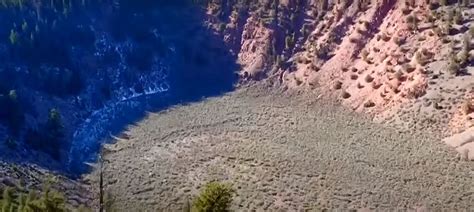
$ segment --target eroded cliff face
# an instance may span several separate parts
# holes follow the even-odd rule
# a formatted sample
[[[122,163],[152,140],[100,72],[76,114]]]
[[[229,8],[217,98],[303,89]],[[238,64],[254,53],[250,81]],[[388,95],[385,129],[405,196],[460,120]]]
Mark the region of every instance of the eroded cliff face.
[[[226,41],[238,55],[238,61],[243,67],[240,73],[242,81],[264,79],[272,84],[288,88],[305,90],[320,89],[322,95],[338,99],[342,104],[356,111],[371,114],[376,121],[392,123],[403,129],[410,129],[411,123],[438,131],[445,135],[461,131],[473,125],[473,106],[472,97],[474,80],[471,76],[473,72],[471,42],[473,37],[471,4],[467,1],[458,3],[435,1],[377,0],[369,1],[358,0],[332,1],[300,1],[296,0],[278,1],[212,1],[208,5],[209,24],[222,33]]]

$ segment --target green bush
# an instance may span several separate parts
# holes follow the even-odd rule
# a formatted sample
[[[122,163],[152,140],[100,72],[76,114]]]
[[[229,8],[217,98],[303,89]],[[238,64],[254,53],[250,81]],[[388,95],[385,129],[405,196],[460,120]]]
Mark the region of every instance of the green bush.
[[[0,208],[2,212],[66,212],[65,199],[62,194],[51,190],[49,188],[45,188],[41,195],[33,191],[31,191],[26,195],[22,193],[15,193],[15,190],[11,188],[4,188],[3,195],[0,202]]]
[[[192,211],[199,212],[222,212],[229,211],[228,209],[232,201],[232,197],[234,192],[230,185],[220,183],[216,182],[209,182],[204,188],[201,192],[199,196],[194,200],[193,205]]]

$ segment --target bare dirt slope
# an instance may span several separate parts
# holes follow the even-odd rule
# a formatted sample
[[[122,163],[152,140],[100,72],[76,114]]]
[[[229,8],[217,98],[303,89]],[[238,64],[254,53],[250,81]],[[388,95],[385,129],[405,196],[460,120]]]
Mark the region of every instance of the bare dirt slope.
[[[205,182],[218,180],[232,183],[237,192],[232,208],[238,211],[299,211],[305,209],[315,210],[327,208],[380,209],[474,209],[474,164],[462,160],[434,135],[427,136],[417,131],[412,135],[392,130],[337,107],[333,103],[309,97],[305,94],[275,94],[261,88],[248,88],[224,96],[185,106],[176,107],[148,117],[128,130],[129,139],[107,147],[105,169],[106,188],[115,198],[115,208],[124,211],[136,211],[141,208],[150,211],[180,211]]]

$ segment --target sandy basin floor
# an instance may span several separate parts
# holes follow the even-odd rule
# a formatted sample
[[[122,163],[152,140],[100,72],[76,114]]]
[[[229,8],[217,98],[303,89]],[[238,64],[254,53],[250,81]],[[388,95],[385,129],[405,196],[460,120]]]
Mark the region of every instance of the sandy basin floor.
[[[474,163],[460,161],[454,152],[432,134],[419,132],[415,135],[410,135],[376,124],[324,101],[315,100],[314,96],[287,94],[273,94],[261,88],[250,88],[197,103],[173,108],[148,117],[129,130],[130,139],[118,142],[110,147],[111,151],[104,156],[106,161],[104,174],[107,189],[115,198],[115,207],[122,211],[180,211],[205,182],[216,180],[232,183],[237,195],[234,199],[232,209],[236,211],[316,211],[335,208],[354,209],[416,209],[420,208],[474,210]]]

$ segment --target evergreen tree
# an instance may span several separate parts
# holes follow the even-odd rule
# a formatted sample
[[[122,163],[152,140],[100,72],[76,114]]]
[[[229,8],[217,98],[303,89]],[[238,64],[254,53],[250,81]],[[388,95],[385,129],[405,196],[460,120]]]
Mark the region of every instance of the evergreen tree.
[[[49,113],[48,119],[46,127],[52,139],[53,138],[57,138],[62,137],[63,133],[62,131],[64,126],[63,126],[60,113],[57,109],[51,109]]]

